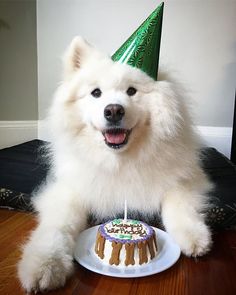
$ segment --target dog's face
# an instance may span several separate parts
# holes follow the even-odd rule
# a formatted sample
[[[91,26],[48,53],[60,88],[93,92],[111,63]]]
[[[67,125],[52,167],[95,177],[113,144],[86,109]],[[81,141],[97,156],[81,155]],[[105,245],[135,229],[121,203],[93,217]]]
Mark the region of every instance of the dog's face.
[[[168,119],[166,115],[169,114],[170,109],[165,107],[166,102],[161,98],[153,103],[153,97],[157,100],[158,93],[157,86],[157,82],[148,76],[140,70],[127,65],[112,61],[111,58],[102,54],[96,50],[80,37],[76,37],[70,46],[65,57],[65,80],[56,98],[63,104],[63,113],[58,119],[64,121],[65,128],[72,133],[74,137],[89,137],[90,143],[112,151],[119,152],[125,151],[130,146],[139,144],[146,139],[151,130],[150,124],[162,124],[162,131],[158,131],[160,136],[167,126],[163,123],[163,119]]]
[[[128,147],[133,137],[148,123],[149,115],[143,104],[143,101],[148,93],[147,85],[143,84],[144,80],[149,80],[146,76],[139,73],[133,69],[108,60],[103,62],[98,62],[97,66],[92,68],[88,68],[87,73],[83,73],[83,80],[89,83],[82,83],[81,87],[78,87],[77,94],[79,98],[78,107],[81,111],[82,118],[84,123],[92,127],[94,131],[101,134],[97,136],[107,147],[121,151]]]

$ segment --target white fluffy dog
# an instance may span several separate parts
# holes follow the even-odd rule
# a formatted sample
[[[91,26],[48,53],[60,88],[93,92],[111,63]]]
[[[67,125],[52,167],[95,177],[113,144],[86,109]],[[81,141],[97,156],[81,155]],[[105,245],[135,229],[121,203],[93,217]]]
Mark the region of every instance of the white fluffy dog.
[[[54,136],[52,147],[53,157],[52,173],[54,178],[42,188],[35,198],[35,207],[38,212],[39,225],[33,232],[28,242],[24,247],[23,255],[18,267],[19,276],[23,287],[28,291],[53,289],[64,285],[67,277],[73,272],[73,254],[76,237],[81,230],[85,229],[87,217],[90,212],[100,217],[114,216],[123,209],[125,199],[127,199],[129,210],[141,211],[146,214],[160,212],[166,229],[179,245],[183,253],[189,256],[197,256],[205,254],[211,246],[211,234],[205,223],[203,211],[207,204],[207,193],[211,187],[199,164],[197,141],[192,129],[192,125],[183,95],[176,84],[166,81],[155,81],[140,70],[127,65],[112,61],[111,58],[99,52],[80,37],[75,37],[65,56],[65,77],[56,94],[50,113],[50,121]]]

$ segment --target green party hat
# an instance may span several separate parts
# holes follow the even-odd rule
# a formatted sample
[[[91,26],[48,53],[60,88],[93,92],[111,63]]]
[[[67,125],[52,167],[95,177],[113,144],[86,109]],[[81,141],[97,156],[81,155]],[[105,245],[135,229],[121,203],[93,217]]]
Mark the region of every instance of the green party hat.
[[[128,64],[132,66],[140,69],[146,73],[155,80],[157,80],[159,57],[160,45],[161,39],[162,23],[164,3],[162,2],[152,13],[140,26],[123,44],[112,56],[112,61],[117,61]]]

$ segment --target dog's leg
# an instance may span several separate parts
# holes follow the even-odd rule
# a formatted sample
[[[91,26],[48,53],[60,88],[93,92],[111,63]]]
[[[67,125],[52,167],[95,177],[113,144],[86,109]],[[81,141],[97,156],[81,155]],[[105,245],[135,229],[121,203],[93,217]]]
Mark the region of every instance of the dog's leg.
[[[208,252],[211,246],[211,233],[204,221],[204,215],[199,212],[203,207],[203,204],[205,197],[199,193],[188,190],[184,188],[179,188],[171,191],[166,194],[163,200],[162,205],[162,214],[163,222],[167,231],[174,239],[179,245],[183,253],[188,256],[199,256],[203,255]]]
[[[36,207],[39,211],[39,226],[33,231],[29,240],[23,248],[23,254],[20,262],[18,266],[18,274],[23,287],[27,292],[36,291],[43,291],[57,288],[64,285],[67,277],[73,272],[73,254],[76,237],[79,231],[83,229],[86,225],[86,211],[78,201],[78,196],[73,196],[73,192],[59,184],[55,184],[40,194],[36,199]]]

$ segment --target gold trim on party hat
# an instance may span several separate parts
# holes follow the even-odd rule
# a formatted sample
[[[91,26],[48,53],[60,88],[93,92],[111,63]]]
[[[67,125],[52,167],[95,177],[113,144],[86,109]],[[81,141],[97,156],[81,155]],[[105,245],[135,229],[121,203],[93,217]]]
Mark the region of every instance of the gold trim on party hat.
[[[152,13],[141,25],[123,44],[112,56],[112,61],[117,61],[128,64],[132,66],[140,69],[146,73],[155,80],[157,80],[160,46],[161,40],[162,24],[164,4],[163,1]]]

